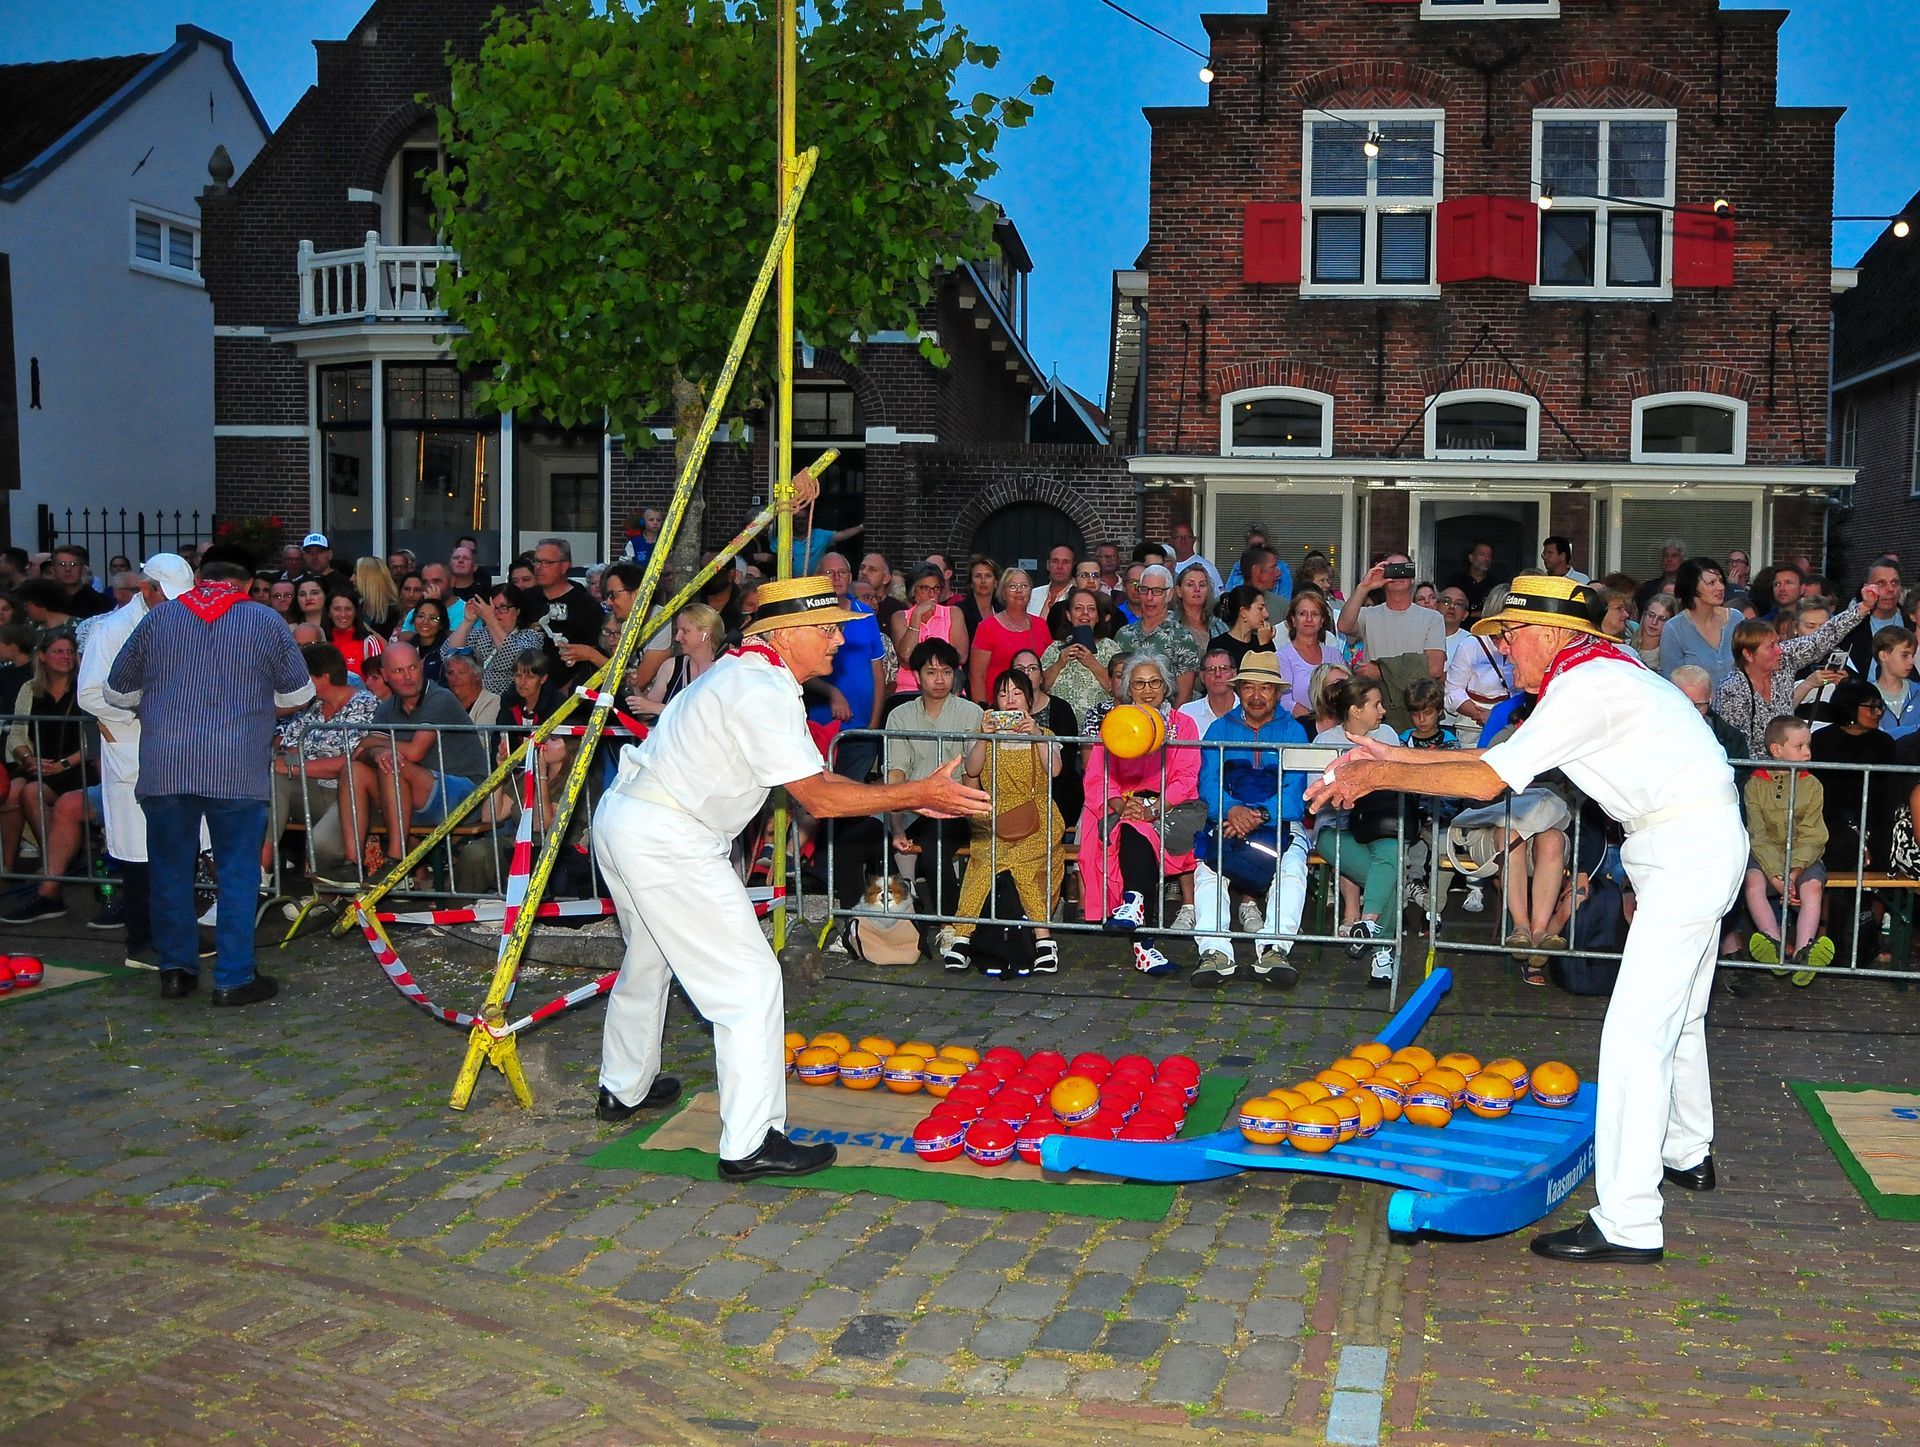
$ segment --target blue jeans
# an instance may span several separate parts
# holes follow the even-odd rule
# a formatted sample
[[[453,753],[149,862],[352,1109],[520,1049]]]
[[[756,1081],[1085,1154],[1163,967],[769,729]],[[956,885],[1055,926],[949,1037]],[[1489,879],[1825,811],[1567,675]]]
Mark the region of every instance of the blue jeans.
[[[218,890],[217,950],[213,988],[231,990],[254,979],[254,921],[268,805],[265,800],[229,799],[192,795],[149,796],[141,801],[148,825],[150,904],[153,939],[160,969],[199,973],[199,953],[193,887],[203,818],[211,839]]]

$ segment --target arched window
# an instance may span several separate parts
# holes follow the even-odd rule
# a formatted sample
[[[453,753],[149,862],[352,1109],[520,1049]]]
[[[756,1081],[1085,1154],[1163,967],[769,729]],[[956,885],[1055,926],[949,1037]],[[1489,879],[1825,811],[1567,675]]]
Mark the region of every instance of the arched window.
[[[1522,392],[1489,389],[1451,391],[1429,399],[1425,417],[1426,438],[1425,455],[1432,459],[1486,460],[1532,460],[1538,456],[1540,410],[1537,398]]]
[[[1221,451],[1223,455],[1263,456],[1327,457],[1332,455],[1333,398],[1328,394],[1304,389],[1275,387],[1248,389],[1228,394],[1221,399]]]
[[[1747,404],[1739,399],[1716,394],[1692,392],[1672,392],[1635,399],[1632,405],[1631,461],[1738,465],[1745,461]]]

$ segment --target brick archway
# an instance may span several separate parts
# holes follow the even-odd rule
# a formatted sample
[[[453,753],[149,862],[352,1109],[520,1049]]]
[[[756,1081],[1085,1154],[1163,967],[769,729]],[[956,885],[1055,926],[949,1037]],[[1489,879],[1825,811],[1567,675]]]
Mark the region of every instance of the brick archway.
[[[416,132],[423,123],[432,121],[435,116],[435,104],[412,101],[391,112],[367,135],[353,166],[354,184],[377,193],[384,187],[388,166],[403,141]],[[443,95],[435,98],[443,103],[447,97]]]
[[[947,543],[950,558],[961,559],[970,553],[973,539],[981,526],[995,513],[1008,506],[1026,503],[1038,503],[1055,508],[1071,519],[1089,545],[1106,535],[1107,529],[1100,516],[1076,491],[1057,478],[1039,473],[1029,473],[994,485],[975,495],[961,510],[951,526]]]

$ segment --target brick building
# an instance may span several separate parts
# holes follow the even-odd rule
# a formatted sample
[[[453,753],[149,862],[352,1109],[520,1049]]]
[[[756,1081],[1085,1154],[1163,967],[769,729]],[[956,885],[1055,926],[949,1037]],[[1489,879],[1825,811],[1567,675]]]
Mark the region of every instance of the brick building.
[[[1853,474],[1825,465],[1833,142],[1838,111],[1776,105],[1777,36],[1785,11],[1721,11],[1715,0],[1620,4],[1610,0],[1271,0],[1265,14],[1205,16],[1215,77],[1206,106],[1152,109],[1151,208],[1148,251],[1115,279],[1113,381],[1106,410],[1150,496],[1149,524],[1187,509],[1214,557],[1232,557],[1249,522],[1264,522],[1285,557],[1312,545],[1332,550],[1347,582],[1383,549],[1410,547],[1424,575],[1448,575],[1473,539],[1492,541],[1501,570],[1534,565],[1547,535],[1570,536],[1578,569],[1648,575],[1667,536],[1707,555],[1822,552],[1826,511]]]
[[[279,513],[294,532],[320,527],[344,557],[405,546],[441,557],[458,534],[475,533],[488,566],[551,534],[569,538],[579,559],[605,557],[619,547],[631,512],[667,496],[674,470],[671,444],[629,448],[599,428],[559,429],[539,417],[483,414],[445,346],[448,323],[436,300],[436,276],[458,258],[439,243],[419,175],[441,161],[428,97],[446,95],[445,47],[474,55],[496,0],[379,0],[344,39],[317,41],[318,78],[251,166],[202,198],[207,288],[215,306],[217,503],[222,516]],[[866,543],[898,556],[992,545],[1005,557],[1038,553],[1031,540],[1069,531],[1092,537],[1133,532],[1137,487],[1116,455],[1091,446],[1026,447],[1028,408],[1043,382],[1025,341],[1029,259],[1012,222],[1000,220],[997,257],[951,270],[917,320],[953,358],[944,370],[929,366],[903,331],[869,339],[855,365],[834,353],[803,348],[794,413],[800,461],[836,445],[845,459],[828,473],[816,523],[840,528],[864,520]],[[731,445],[716,443],[704,476],[704,541],[727,539],[765,499],[771,435],[761,416]]]
[[[1891,550],[1906,560],[1920,560],[1920,236],[1901,237],[1889,228],[1860,261],[1857,287],[1835,302],[1833,424],[1832,453],[1835,464],[1859,469],[1850,512],[1837,531],[1856,570],[1880,551]],[[1904,209],[1904,217],[1920,216],[1920,195]]]

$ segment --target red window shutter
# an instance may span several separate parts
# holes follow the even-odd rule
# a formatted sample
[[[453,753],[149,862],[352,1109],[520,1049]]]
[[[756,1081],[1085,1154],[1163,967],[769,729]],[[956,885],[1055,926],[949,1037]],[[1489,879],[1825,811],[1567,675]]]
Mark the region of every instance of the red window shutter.
[[[1674,251],[1673,284],[1676,288],[1729,287],[1734,286],[1734,220],[1732,216],[1722,216],[1703,209],[1680,209],[1674,213],[1673,244]]]
[[[1252,203],[1244,208],[1243,263],[1243,281],[1251,283],[1298,283],[1301,279],[1301,244],[1302,206],[1297,203]]]
[[[1492,198],[1484,196],[1465,196],[1442,201],[1436,209],[1436,280],[1443,284],[1483,279],[1489,276],[1489,206]]]
[[[1533,285],[1538,279],[1539,209],[1527,198],[1489,197],[1488,252],[1488,276],[1494,279]]]

